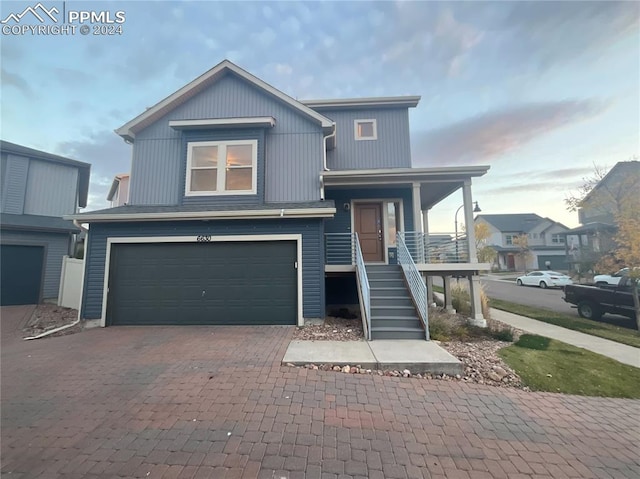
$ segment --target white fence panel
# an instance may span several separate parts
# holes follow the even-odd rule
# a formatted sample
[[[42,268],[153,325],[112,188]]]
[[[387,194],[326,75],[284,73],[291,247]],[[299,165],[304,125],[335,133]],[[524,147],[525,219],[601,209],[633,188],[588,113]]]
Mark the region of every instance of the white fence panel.
[[[81,298],[84,264],[84,260],[71,258],[64,255],[61,274],[60,287],[58,298],[58,305],[61,306],[75,309],[79,309]]]

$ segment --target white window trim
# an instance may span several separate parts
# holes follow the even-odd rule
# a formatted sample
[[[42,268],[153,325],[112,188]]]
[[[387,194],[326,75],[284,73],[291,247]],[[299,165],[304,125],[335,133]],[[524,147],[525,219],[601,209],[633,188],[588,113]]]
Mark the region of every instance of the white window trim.
[[[354,137],[356,141],[365,141],[376,140],[378,139],[377,132],[377,119],[355,119],[354,122]],[[358,137],[358,125],[361,123],[372,123],[373,127],[373,136],[369,137]]]
[[[257,158],[258,140],[230,140],[228,141],[206,141],[188,142],[187,147],[187,160],[185,180],[185,196],[224,196],[247,195],[253,195],[257,194]],[[218,189],[218,191],[191,191],[192,151],[193,153],[193,147],[214,146],[218,147],[218,155],[217,178],[218,186],[225,185],[226,175],[226,147],[236,145],[248,145],[252,145],[252,190],[232,190]],[[224,151],[224,155],[219,154]]]
[[[270,235],[241,235],[211,236],[211,242],[236,242],[259,241],[295,241],[297,253],[297,326],[304,326],[303,305],[303,267],[302,244],[302,234],[272,234]],[[113,244],[130,244],[167,243],[192,243],[197,242],[197,236],[157,236],[155,237],[107,237],[107,243],[104,267],[102,301],[101,317],[99,321],[101,327],[106,327],[108,292],[109,278],[111,262],[111,252]],[[87,266],[88,261],[85,261],[85,271]],[[84,285],[84,273],[83,275],[83,287]],[[79,312],[79,317],[83,313]]]

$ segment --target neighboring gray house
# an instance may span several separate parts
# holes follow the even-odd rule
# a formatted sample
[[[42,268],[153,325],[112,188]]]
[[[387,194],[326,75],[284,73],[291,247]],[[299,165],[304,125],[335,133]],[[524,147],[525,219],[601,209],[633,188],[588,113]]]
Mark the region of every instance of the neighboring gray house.
[[[536,214],[529,213],[525,214],[479,214],[475,219],[476,224],[484,223],[488,226],[491,234],[486,243],[498,252],[494,267],[501,271],[519,271],[535,269],[541,269],[564,270],[568,269],[565,247],[565,233],[570,230],[565,226],[548,218],[544,218]],[[517,253],[521,250],[514,244],[514,238],[526,233],[530,253],[525,265]]]
[[[465,262],[429,264],[424,253],[428,240],[428,209],[454,192],[463,189],[466,226],[473,226],[471,179],[485,174],[489,167],[411,168],[408,108],[416,107],[420,97],[399,97],[298,101],[228,61],[224,61],[115,131],[133,147],[128,205],[68,217],[89,224],[81,318],[106,325],[183,324],[303,324],[306,319],[324,317],[327,305],[359,302],[371,325],[371,338],[425,338],[425,294],[414,296],[425,283],[420,279],[408,290],[396,261],[399,257],[406,266],[410,253],[417,265],[405,267],[415,276],[460,274],[469,275],[474,300],[473,320],[485,325],[479,305],[478,271],[489,266],[477,263],[474,241],[465,246]],[[417,310],[409,294],[420,304]]]
[[[616,215],[621,207],[633,207],[639,203],[640,191],[640,161],[635,160],[617,163],[582,200],[578,212],[580,226],[571,230],[567,231],[567,258],[571,269],[584,272],[593,269],[601,257],[612,252],[617,247],[614,238],[617,231],[616,220]]]
[[[2,195],[0,219],[1,237],[1,305],[40,303],[43,299],[57,298],[63,257],[73,252],[74,236],[80,231],[71,221],[63,220],[62,216],[77,213],[79,207],[85,207],[87,203],[90,169],[88,164],[7,142],[3,140],[0,144]]]

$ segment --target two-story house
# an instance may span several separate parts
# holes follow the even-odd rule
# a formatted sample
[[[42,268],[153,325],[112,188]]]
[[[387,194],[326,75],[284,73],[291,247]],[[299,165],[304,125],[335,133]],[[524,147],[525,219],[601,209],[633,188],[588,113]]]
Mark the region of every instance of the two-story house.
[[[640,161],[619,162],[606,174],[582,200],[578,212],[580,226],[567,232],[567,258],[571,269],[587,271],[593,267],[601,257],[615,249],[616,245],[614,239],[617,230],[616,221],[616,216],[622,208],[639,208],[640,199]]]
[[[2,195],[0,219],[1,237],[1,305],[33,304],[58,297],[63,256],[73,254],[75,234],[81,232],[70,220],[63,220],[62,216],[76,213],[87,204],[90,170],[89,164],[29,148],[2,140],[0,144]]]
[[[297,101],[228,61],[224,61],[115,131],[133,147],[128,205],[72,216],[89,226],[81,317],[104,325],[155,324],[304,324],[305,319],[324,318],[328,291],[336,292],[348,284],[361,306],[369,337],[425,337],[426,299],[424,275],[461,271],[471,277],[475,322],[485,324],[479,306],[477,271],[486,265],[478,265],[472,240],[463,263],[427,265],[428,210],[443,198],[463,188],[467,225],[472,225],[471,179],[486,173],[488,166],[412,169],[411,164],[408,109],[417,106],[420,97],[406,97]]]
[[[566,270],[568,267],[565,254],[565,233],[570,230],[560,223],[532,213],[524,214],[486,214],[478,215],[475,219],[475,224],[486,224],[491,235],[485,240],[487,246],[491,246],[497,253],[494,268],[503,271],[521,271],[527,269],[539,269]],[[515,239],[522,235],[526,235],[526,245],[518,245]]]

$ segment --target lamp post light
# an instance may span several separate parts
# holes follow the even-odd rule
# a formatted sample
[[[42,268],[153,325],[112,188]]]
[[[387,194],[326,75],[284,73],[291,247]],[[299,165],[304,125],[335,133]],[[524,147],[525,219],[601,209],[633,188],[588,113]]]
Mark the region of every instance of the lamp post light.
[[[459,259],[459,253],[458,240],[459,242],[458,233],[458,225],[457,218],[458,212],[464,207],[464,203],[456,210],[454,218],[455,224],[455,244],[456,262],[460,262]],[[474,201],[474,208],[472,212],[477,213],[482,211],[479,206],[477,201]],[[468,234],[467,237],[468,239]]]

